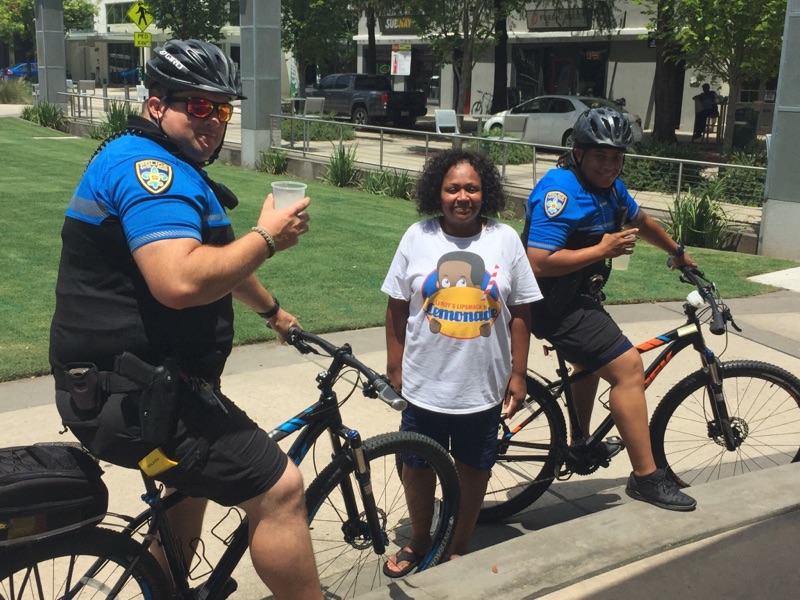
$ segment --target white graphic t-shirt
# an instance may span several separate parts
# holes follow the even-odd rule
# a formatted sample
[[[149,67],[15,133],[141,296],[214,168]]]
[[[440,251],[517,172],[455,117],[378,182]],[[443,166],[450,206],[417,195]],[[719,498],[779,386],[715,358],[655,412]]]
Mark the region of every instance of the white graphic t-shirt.
[[[407,326],[402,368],[402,395],[411,403],[435,412],[468,413],[482,411],[502,402],[511,372],[510,312],[508,306],[533,302],[542,298],[518,234],[509,226],[490,219],[478,235],[468,238],[451,237],[442,231],[438,217],[412,225],[403,236],[381,290],[392,298],[409,301],[410,314]]]

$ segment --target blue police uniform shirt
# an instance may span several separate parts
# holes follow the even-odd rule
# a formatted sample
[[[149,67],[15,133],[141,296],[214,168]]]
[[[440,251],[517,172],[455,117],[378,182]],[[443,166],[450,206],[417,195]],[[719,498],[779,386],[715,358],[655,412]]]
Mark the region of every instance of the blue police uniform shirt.
[[[554,252],[564,248],[574,249],[588,247],[597,243],[604,233],[614,231],[616,202],[627,209],[627,222],[636,218],[640,209],[620,179],[615,180],[613,191],[607,195],[586,190],[573,172],[567,169],[556,168],[549,171],[535,186],[529,197],[526,208],[526,219],[530,224],[527,230],[526,246]]]
[[[125,135],[113,141],[92,161],[73,196],[66,212],[67,217],[98,225],[106,218],[118,218],[122,224],[131,252],[143,245],[157,240],[175,238],[191,238],[202,242],[202,227],[206,225],[213,228],[230,226],[230,222],[223,208],[197,169],[174,156],[156,142],[139,136]]]
[[[204,244],[221,246],[234,241],[234,234],[225,210],[201,171],[154,140],[143,136],[127,134],[109,142],[91,161],[69,204],[62,230],[63,243],[56,289],[56,306],[50,334],[50,361],[54,370],[61,370],[68,362],[92,362],[101,370],[112,370],[115,356],[126,350],[153,364],[159,364],[167,357],[175,358],[184,372],[214,381],[219,377],[232,347],[233,331],[233,308],[230,294],[208,304],[178,310],[167,307],[154,298],[133,257],[133,252],[145,244],[166,239],[189,238]]]

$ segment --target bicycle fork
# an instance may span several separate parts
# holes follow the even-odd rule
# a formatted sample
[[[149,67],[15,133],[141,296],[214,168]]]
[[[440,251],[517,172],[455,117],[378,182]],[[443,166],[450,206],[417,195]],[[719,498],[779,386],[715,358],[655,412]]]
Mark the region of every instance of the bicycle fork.
[[[724,377],[721,363],[711,350],[706,348],[702,354],[704,366],[709,378],[706,385],[714,421],[708,424],[709,438],[721,437],[727,450],[734,451],[740,446],[741,441],[731,425],[731,421],[728,412],[723,389],[723,383]]]
[[[366,531],[362,523],[357,504],[355,494],[348,478],[340,485],[348,517],[343,527],[346,541],[352,544],[360,535],[368,538],[376,555],[382,555],[385,551],[388,540],[386,540],[374,495],[369,464],[363,448],[363,442],[358,431],[350,429],[344,429],[339,432],[339,436],[332,436],[336,455],[342,451],[340,436],[347,440],[355,467],[354,472],[355,478],[358,484],[363,508],[363,516],[366,521]]]

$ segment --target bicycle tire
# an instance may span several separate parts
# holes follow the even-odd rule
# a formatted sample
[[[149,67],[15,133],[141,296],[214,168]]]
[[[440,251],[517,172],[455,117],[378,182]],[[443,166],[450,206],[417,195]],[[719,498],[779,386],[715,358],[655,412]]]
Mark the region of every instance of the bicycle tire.
[[[383,555],[375,555],[362,505],[358,507],[359,513],[358,523],[349,523],[338,486],[348,478],[357,491],[352,457],[346,453],[338,455],[309,486],[305,497],[317,565],[326,598],[351,598],[392,582],[382,571],[383,564],[410,541],[411,527],[400,474],[397,468],[397,454],[411,454],[424,459],[437,473],[436,495],[438,511],[432,529],[433,544],[414,572],[422,571],[439,563],[444,557],[455,529],[459,505],[460,489],[457,472],[450,456],[441,446],[426,436],[409,432],[394,432],[373,437],[364,442],[365,453],[369,461],[373,491],[382,522],[386,549]],[[360,504],[360,495],[356,491],[356,500]]]
[[[506,424],[512,435],[507,440],[501,427],[499,432],[497,460],[492,470],[478,521],[484,523],[505,519],[523,510],[532,504],[549,488],[562,462],[559,447],[566,447],[566,426],[563,414],[555,398],[543,384],[529,375],[526,379],[527,391],[526,407],[521,408],[511,421]],[[534,416],[530,422],[524,423],[530,416]]]
[[[657,466],[671,469],[681,484],[693,485],[800,460],[800,379],[781,368],[771,364],[755,361],[730,361],[722,364],[723,391],[733,428],[740,438],[740,445],[733,451],[728,451],[714,423],[706,389],[709,376],[702,369],[692,373],[677,384],[667,393],[654,412],[650,425],[652,447]]]
[[[115,598],[122,600],[141,598],[145,600],[160,600],[171,597],[169,586],[161,568],[153,556],[134,540],[122,533],[103,528],[93,528],[76,534],[59,537],[12,548],[3,554],[0,566],[0,597],[4,600],[41,600],[68,597],[72,600],[110,598],[110,592],[127,568],[131,569],[130,576]],[[99,565],[92,567],[99,560],[103,561]]]
[[[482,114],[483,112],[483,105],[482,101],[478,100],[473,103],[471,107],[471,114]]]

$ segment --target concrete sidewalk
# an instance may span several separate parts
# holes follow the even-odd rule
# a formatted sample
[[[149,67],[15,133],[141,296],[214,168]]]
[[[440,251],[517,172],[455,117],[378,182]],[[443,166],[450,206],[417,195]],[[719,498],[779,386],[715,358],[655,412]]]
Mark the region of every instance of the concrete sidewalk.
[[[536,598],[555,591],[552,600],[593,597],[597,589],[610,586],[612,596],[624,598],[625,582],[651,582],[654,576],[668,579],[664,590],[635,595],[639,598],[715,598],[723,595],[702,585],[719,585],[723,564],[733,572],[722,581],[743,583],[737,576],[760,555],[778,564],[787,551],[794,562],[797,536],[792,514],[800,505],[800,465],[790,465],[692,487],[700,506],[695,513],[675,514],[633,501],[623,493],[630,466],[623,454],[608,467],[590,476],[556,482],[532,507],[504,522],[478,527],[468,556],[369,593],[363,598]],[[318,394],[314,378],[328,361],[301,356],[291,347],[270,343],[236,348],[228,362],[223,389],[267,430],[312,404]],[[751,359],[773,363],[800,375],[800,294],[787,290],[761,296],[727,301],[743,333],[708,340],[718,354],[727,346],[722,360]],[[2,445],[8,446],[60,439],[61,424],[52,402],[52,381],[46,377],[0,384],[0,409],[4,422]],[[682,323],[681,302],[608,307],[633,341],[645,340]],[[397,428],[400,416],[385,405],[356,394],[343,407],[345,423],[360,430],[365,438]],[[133,515],[141,509],[141,480],[136,472],[104,464],[112,511]],[[380,371],[385,364],[384,333],[382,327],[325,335],[337,345],[348,341],[360,360]],[[673,361],[647,392],[651,411],[671,386],[698,367],[696,355],[687,351]],[[263,598],[263,588],[245,559],[234,574],[241,587],[236,598]],[[542,373],[554,373],[553,357],[543,358],[540,345],[533,341],[529,364]],[[748,576],[754,586],[778,585],[780,579],[757,571]],[[671,565],[688,563],[698,572],[690,577],[673,571]],[[790,597],[776,592],[744,594],[737,597]],[[784,572],[797,590],[796,569],[787,564]],[[214,524],[225,512],[212,507],[207,523]],[[729,546],[742,551],[722,561],[719,557]],[[302,466],[309,483],[313,459],[309,456]],[[632,574],[624,565],[633,565],[645,574]],[[763,529],[771,532],[760,537],[754,533]],[[744,551],[756,543],[751,555]],[[691,545],[706,539],[705,546]],[[568,588],[581,582],[581,589]],[[677,557],[674,548],[684,548]],[[321,460],[327,462],[323,446]]]

